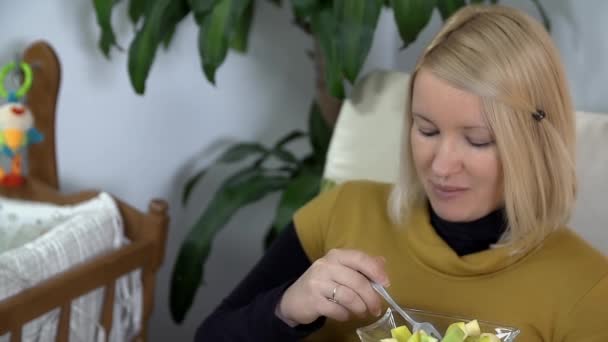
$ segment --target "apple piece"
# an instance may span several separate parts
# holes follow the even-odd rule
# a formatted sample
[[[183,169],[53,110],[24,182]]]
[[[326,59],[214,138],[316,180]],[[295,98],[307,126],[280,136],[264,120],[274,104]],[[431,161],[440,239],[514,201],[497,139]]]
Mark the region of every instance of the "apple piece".
[[[424,332],[422,331],[418,331],[414,333],[413,333],[411,337],[406,341],[408,342],[421,342],[421,337]]]
[[[450,325],[446,331],[446,333],[441,342],[464,342],[467,337],[466,328],[464,322],[458,322],[450,324]]]
[[[479,336],[470,336],[465,339],[465,342],[480,342],[481,337]]]
[[[421,334],[420,341],[421,342],[439,342],[439,340],[438,339],[433,337],[429,335],[423,334]]]
[[[482,333],[480,336],[480,338],[479,342],[501,342],[501,341],[495,334],[487,333]]]
[[[467,335],[468,336],[479,336],[481,333],[479,324],[477,320],[473,320],[464,324],[465,331]]]
[[[407,326],[403,325],[398,327],[391,329],[391,336],[399,342],[408,342],[408,340],[412,335],[411,331],[409,330]]]

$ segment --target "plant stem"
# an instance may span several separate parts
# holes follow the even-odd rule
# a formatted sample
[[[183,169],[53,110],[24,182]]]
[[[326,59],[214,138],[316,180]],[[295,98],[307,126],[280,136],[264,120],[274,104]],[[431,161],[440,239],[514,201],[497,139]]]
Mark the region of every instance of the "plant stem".
[[[298,17],[294,18],[294,25],[299,28],[305,33],[309,35],[313,34],[312,33],[311,28],[309,23],[299,19]]]
[[[315,95],[323,117],[330,127],[334,127],[335,124],[339,115],[342,104],[342,100],[332,96],[328,90],[325,78],[325,59],[317,39],[313,37],[314,48],[312,56],[315,67],[316,81],[316,90]]]

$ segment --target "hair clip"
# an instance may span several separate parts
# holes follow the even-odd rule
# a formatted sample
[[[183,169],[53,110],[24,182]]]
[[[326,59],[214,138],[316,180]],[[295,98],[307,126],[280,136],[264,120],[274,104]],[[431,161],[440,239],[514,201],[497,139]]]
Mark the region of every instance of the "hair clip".
[[[546,117],[546,113],[543,110],[537,109],[536,112],[533,112],[532,115],[535,120],[540,122],[542,120]]]

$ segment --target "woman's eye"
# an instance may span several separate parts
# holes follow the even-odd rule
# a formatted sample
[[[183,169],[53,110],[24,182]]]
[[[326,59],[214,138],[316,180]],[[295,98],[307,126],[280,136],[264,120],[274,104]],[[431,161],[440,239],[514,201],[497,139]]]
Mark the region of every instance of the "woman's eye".
[[[434,136],[438,134],[438,131],[434,130],[429,130],[419,129],[419,132],[423,135],[429,137]]]
[[[469,144],[474,147],[478,147],[480,148],[489,146],[493,144],[493,141],[487,142],[483,142],[481,143],[469,140],[468,139]]]

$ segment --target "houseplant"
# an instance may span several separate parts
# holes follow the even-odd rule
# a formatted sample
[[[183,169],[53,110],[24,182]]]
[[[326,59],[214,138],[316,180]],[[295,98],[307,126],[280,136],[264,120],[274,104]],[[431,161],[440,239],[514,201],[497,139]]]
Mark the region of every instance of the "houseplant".
[[[455,11],[468,3],[482,3],[487,1],[478,0],[290,0],[295,25],[310,35],[313,48],[312,55],[318,75],[316,98],[311,105],[308,132],[293,131],[286,134],[270,147],[254,142],[241,142],[227,148],[215,163],[228,163],[247,160],[253,160],[224,181],[183,242],[174,267],[171,286],[170,303],[173,318],[177,323],[183,320],[203,279],[203,268],[215,235],[239,209],[272,193],[281,192],[276,214],[265,240],[267,245],[290,220],[294,211],[318,193],[328,144],[331,137],[331,128],[337,117],[344,94],[344,80],[354,83],[369,52],[382,7],[391,7],[405,49],[414,40],[429,21],[436,8],[444,20]],[[223,62],[229,50],[247,52],[247,40],[255,10],[255,0],[129,0],[129,16],[138,31],[129,46],[128,71],[135,92],[142,95],[145,91],[145,83],[157,50],[164,44],[167,49],[179,23],[191,14],[199,28],[198,44],[202,70],[209,82],[215,83],[215,72]],[[108,57],[112,48],[117,46],[117,40],[111,25],[111,12],[117,0],[93,0],[101,33],[99,44],[101,50]],[[288,150],[289,142],[308,137],[312,150],[301,158]],[[186,203],[192,190],[205,174],[206,168],[187,181],[183,193],[183,202]],[[538,0],[531,0],[539,9],[547,28],[549,24]],[[282,0],[269,0],[281,6]]]

